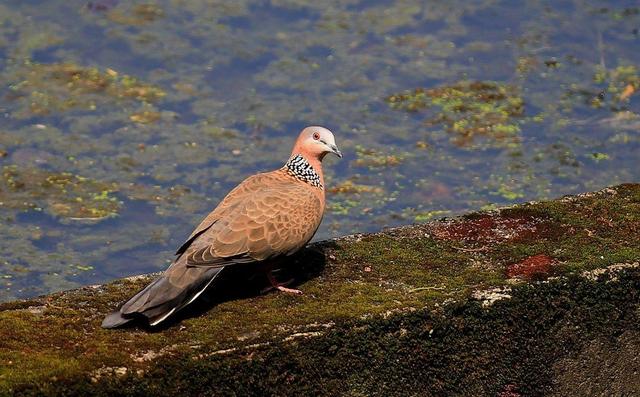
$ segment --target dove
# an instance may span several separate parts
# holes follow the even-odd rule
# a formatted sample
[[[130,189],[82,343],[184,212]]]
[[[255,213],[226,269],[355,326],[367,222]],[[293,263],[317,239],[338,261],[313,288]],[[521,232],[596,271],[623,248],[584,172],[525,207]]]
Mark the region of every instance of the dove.
[[[274,171],[256,174],[247,178],[227,194],[214,210],[206,216],[177,251],[175,259],[162,275],[121,305],[119,309],[106,316],[102,324],[102,328],[116,328],[139,318],[147,321],[150,326],[156,326],[197,299],[216,279],[225,268],[253,263],[266,263],[267,277],[273,287],[284,292],[301,293],[276,282],[268,264],[293,254],[302,248],[311,240],[321,223],[325,207],[325,191],[322,162],[327,153],[342,157],[331,131],[321,126],[310,126],[301,131],[284,166]]]

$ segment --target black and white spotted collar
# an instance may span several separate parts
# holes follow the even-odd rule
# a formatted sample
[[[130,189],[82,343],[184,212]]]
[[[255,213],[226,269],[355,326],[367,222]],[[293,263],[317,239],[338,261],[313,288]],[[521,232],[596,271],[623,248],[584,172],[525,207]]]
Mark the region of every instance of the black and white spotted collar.
[[[313,186],[323,189],[323,185],[322,184],[319,176],[314,169],[304,157],[300,154],[296,154],[289,159],[285,165],[287,172],[294,177]]]

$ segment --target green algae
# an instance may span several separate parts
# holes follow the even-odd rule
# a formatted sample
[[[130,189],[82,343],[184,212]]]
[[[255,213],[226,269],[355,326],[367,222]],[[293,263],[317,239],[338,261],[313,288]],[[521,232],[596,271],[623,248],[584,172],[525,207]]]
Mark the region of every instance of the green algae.
[[[618,103],[622,101],[628,100],[631,95],[640,88],[640,78],[636,65],[622,65],[610,70],[600,69],[595,72],[593,78],[594,82],[601,84],[608,83],[605,92],[613,98],[613,103]],[[599,104],[605,98],[594,98],[593,101],[598,101]]]
[[[358,167],[376,168],[385,167],[390,167],[399,165],[403,160],[404,155],[389,154],[372,149],[365,148],[361,146],[356,146],[356,158],[353,162],[354,165]]]
[[[138,329],[109,331],[98,328],[103,316],[119,302],[146,284],[150,278],[142,277],[31,300],[0,304],[1,360],[9,364],[0,369],[1,389],[28,395],[36,391],[53,394],[65,390],[71,394],[117,385],[128,388],[134,383],[145,389],[173,363],[208,373],[203,377],[217,383],[226,378],[217,370],[233,363],[262,363],[262,355],[316,343],[338,344],[338,334],[350,339],[364,332],[349,349],[354,349],[336,370],[346,371],[345,364],[366,357],[366,341],[379,340],[370,333],[386,324],[402,322],[393,332],[420,333],[403,340],[419,342],[434,336],[440,345],[447,343],[440,339],[449,333],[441,321],[471,321],[482,312],[509,325],[509,330],[523,329],[503,315],[511,302],[541,302],[526,309],[529,320],[546,315],[547,300],[561,294],[613,289],[603,303],[613,299],[618,284],[580,281],[571,275],[620,263],[632,263],[640,258],[637,231],[640,226],[640,186],[629,184],[581,196],[518,206],[368,235],[356,235],[317,244],[293,258],[288,268],[302,284],[303,296],[280,294],[256,295],[266,280],[243,278],[246,287],[241,292],[233,285],[234,275],[224,280],[210,299],[218,304],[204,306],[167,328],[151,333]],[[549,255],[562,265],[542,277],[569,275],[549,283],[526,284],[514,288],[507,303],[498,304],[498,312],[481,311],[472,297],[478,291],[518,284],[506,275],[507,267],[539,253]],[[598,324],[608,316],[592,312],[588,320]],[[616,277],[625,282],[635,282],[637,275]],[[394,364],[395,372],[414,367]],[[326,352],[299,360],[330,356]],[[308,338],[303,345],[296,345],[297,338]],[[393,350],[384,342],[385,355]],[[251,387],[243,380],[236,387]],[[20,354],[27,343],[29,354]],[[186,387],[173,385],[168,391]],[[510,344],[519,339],[511,334]],[[56,365],[41,366],[47,360]]]
[[[162,8],[154,4],[135,4],[125,9],[117,8],[108,12],[107,15],[107,19],[112,22],[125,25],[138,26],[154,22],[164,16],[164,12]]]
[[[351,180],[347,180],[335,186],[328,189],[329,192],[339,194],[359,194],[363,193],[372,194],[379,194],[383,192],[382,188],[378,186],[374,186],[355,183]]]
[[[435,107],[439,110],[434,116],[426,120],[428,126],[443,125],[446,130],[456,136],[456,142],[463,143],[479,135],[487,135],[498,140],[506,136],[512,136],[520,132],[518,121],[524,114],[524,102],[517,89],[513,86],[490,81],[464,81],[455,84],[428,89],[418,88],[413,91],[391,95],[385,99],[392,108],[411,112],[415,112]]]
[[[420,212],[416,214],[415,213],[414,220],[416,222],[423,222],[438,218],[449,213],[449,211],[437,210],[433,210],[431,211]]]
[[[134,122],[145,124],[153,123],[157,121],[161,118],[161,114],[159,112],[146,110],[145,111],[137,112],[130,115],[129,119]]]
[[[10,86],[12,93],[12,100],[21,101],[28,105],[29,115],[25,114],[18,117],[27,117],[31,115],[47,115],[53,112],[61,112],[76,108],[87,110],[93,110],[105,104],[105,97],[115,100],[129,99],[147,103],[154,102],[166,96],[162,90],[154,86],[142,83],[132,76],[122,75],[110,68],[102,72],[97,68],[86,68],[70,63],[42,64],[26,61],[16,77],[19,80]]]
[[[117,215],[121,204],[113,194],[117,190],[115,185],[95,181],[81,176],[68,173],[52,173],[33,168],[23,168],[12,165],[3,167],[0,182],[0,199],[3,207],[23,211],[27,210],[44,211],[51,215],[63,218],[97,220]]]

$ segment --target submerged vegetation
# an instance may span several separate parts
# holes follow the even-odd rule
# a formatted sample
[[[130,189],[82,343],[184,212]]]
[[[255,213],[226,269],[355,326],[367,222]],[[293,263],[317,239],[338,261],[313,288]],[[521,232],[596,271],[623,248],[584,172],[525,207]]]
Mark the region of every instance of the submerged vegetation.
[[[450,85],[428,89],[418,88],[413,91],[388,96],[387,101],[392,108],[411,112],[415,112],[427,109],[437,108],[436,114],[425,121],[428,126],[443,125],[446,131],[456,135],[455,140],[459,143],[463,144],[478,135],[486,135],[499,140],[507,136],[511,136],[520,132],[518,118],[522,117],[524,112],[524,103],[516,88],[512,86],[488,81],[465,81]]]
[[[71,63],[39,64],[26,60],[16,77],[19,81],[10,86],[11,94],[9,100],[22,101],[30,114],[13,113],[15,117],[44,116],[56,112],[66,111],[76,108],[84,110],[95,110],[100,106],[110,101],[123,100],[134,100],[146,103],[156,102],[166,94],[160,89],[140,82],[129,75],[121,75],[115,70],[108,68],[103,72],[96,68],[85,68]],[[142,116],[132,115],[132,121],[138,121],[133,118]],[[149,115],[144,118],[149,120]]]
[[[1,171],[0,178],[0,205],[14,210],[29,210],[44,211],[54,216],[71,219],[78,219],[97,220],[107,217],[116,215],[122,203],[113,194],[118,188],[113,184],[101,183],[81,176],[68,173],[53,173],[31,168],[12,166],[4,166]]]
[[[640,89],[640,76],[637,67],[634,65],[628,65],[626,66],[619,66],[612,70],[608,71],[599,71],[594,77],[594,81],[597,83],[608,83],[607,89],[607,93],[613,96],[616,102],[628,101],[635,92]]]

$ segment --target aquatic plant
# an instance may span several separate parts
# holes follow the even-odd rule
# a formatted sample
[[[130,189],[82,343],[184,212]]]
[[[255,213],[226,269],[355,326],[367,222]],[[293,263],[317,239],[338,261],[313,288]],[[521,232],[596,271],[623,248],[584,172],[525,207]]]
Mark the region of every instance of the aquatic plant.
[[[15,76],[19,81],[11,85],[11,100],[24,102],[28,110],[26,114],[24,110],[19,114],[23,117],[35,115],[47,115],[53,112],[60,112],[74,109],[95,110],[99,106],[122,100],[131,100],[146,103],[156,102],[165,96],[164,91],[157,87],[143,83],[131,76],[119,73],[109,68],[103,71],[93,67],[84,67],[71,63],[56,63],[48,64],[34,63],[27,60],[24,65]],[[144,119],[149,122],[152,116],[146,115]],[[136,117],[143,118],[134,114],[134,122]]]
[[[517,120],[524,115],[524,101],[516,87],[506,84],[489,81],[463,81],[458,83],[431,88],[421,88],[389,96],[386,100],[392,108],[412,112],[416,112],[428,109],[437,109],[436,114],[425,121],[426,125],[431,126],[441,125],[449,132],[456,136],[456,141],[462,143],[478,135],[483,135],[498,139],[505,136],[512,136],[521,131]]]
[[[113,194],[117,189],[116,185],[97,181],[69,173],[55,173],[33,168],[26,168],[13,165],[3,166],[0,176],[0,205],[5,208],[23,211],[29,210],[44,211],[53,216],[70,219],[83,220],[98,220],[117,215],[121,204]]]

